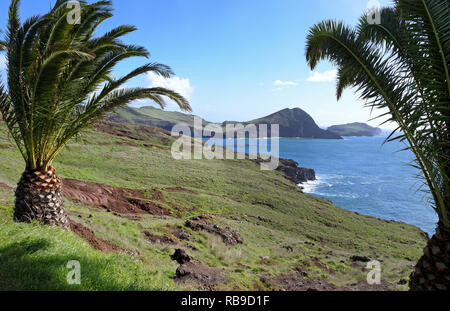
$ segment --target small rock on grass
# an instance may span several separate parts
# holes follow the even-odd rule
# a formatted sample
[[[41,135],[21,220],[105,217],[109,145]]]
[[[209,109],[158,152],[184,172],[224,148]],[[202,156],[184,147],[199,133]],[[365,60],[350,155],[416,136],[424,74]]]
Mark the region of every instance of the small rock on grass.
[[[183,249],[176,249],[174,254],[171,257],[171,259],[176,261],[181,265],[191,261],[192,259],[192,257],[187,254]]]
[[[366,263],[371,261],[371,259],[365,256],[360,256],[356,255],[349,258],[354,262],[362,262]]]

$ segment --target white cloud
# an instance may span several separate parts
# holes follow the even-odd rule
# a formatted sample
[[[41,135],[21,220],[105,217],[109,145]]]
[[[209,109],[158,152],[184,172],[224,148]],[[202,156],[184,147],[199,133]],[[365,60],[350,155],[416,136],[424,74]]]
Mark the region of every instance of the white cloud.
[[[145,80],[149,83],[149,87],[163,87],[169,89],[178,93],[186,98],[186,99],[190,100],[191,96],[194,91],[194,87],[190,84],[190,80],[186,78],[174,77],[167,79],[152,72],[148,72]]]
[[[297,83],[292,81],[288,81],[276,80],[273,84],[273,89],[272,87],[271,91],[281,91],[292,86],[296,86],[297,84]]]
[[[0,54],[0,70],[3,70],[7,68],[6,59],[6,57],[5,56]]]
[[[307,80],[307,81],[312,82],[334,82],[337,76],[337,70],[330,70],[322,73],[315,71],[317,72],[312,72],[310,77]]]
[[[297,83],[292,81],[286,81],[276,80],[273,85],[276,86],[292,86],[297,85]]]

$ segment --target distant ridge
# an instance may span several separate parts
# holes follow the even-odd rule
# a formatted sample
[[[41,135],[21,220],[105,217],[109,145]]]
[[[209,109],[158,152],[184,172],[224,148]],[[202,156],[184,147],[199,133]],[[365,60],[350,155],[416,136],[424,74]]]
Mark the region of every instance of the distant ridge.
[[[380,128],[376,128],[364,123],[348,123],[350,124],[341,125],[337,125],[329,127],[328,130],[329,131],[341,136],[359,136],[363,137],[368,136],[368,137],[373,136],[377,136],[382,135],[382,131]]]
[[[343,139],[340,135],[334,133],[320,128],[315,122],[312,117],[300,108],[286,109],[274,113],[265,117],[246,122],[226,121],[221,124],[224,129],[227,124],[235,124],[240,123],[245,125],[252,124],[258,125],[261,124],[280,124],[280,130],[279,137],[293,137],[306,138],[329,139]],[[108,117],[107,120],[117,122],[124,122],[150,125],[171,131],[175,124],[183,124],[193,128],[195,115],[187,114],[179,112],[164,111],[160,109],[152,107],[144,107],[138,108],[126,107],[116,110],[116,113]],[[203,119],[203,125],[212,123]],[[268,128],[268,135],[271,136],[270,125]]]
[[[291,109],[284,109],[268,116],[250,121],[249,123],[258,124],[280,124],[280,137],[294,137],[305,138],[328,139],[342,139],[341,136],[326,130],[320,128],[309,114],[299,108],[295,108]]]
[[[166,111],[153,107],[148,106],[139,108],[127,107],[117,109],[115,113],[108,117],[107,120],[117,122],[125,122],[130,123],[150,125],[171,131],[175,124],[183,124],[193,128],[194,118],[196,116],[179,112]],[[204,120],[204,124],[210,123]]]

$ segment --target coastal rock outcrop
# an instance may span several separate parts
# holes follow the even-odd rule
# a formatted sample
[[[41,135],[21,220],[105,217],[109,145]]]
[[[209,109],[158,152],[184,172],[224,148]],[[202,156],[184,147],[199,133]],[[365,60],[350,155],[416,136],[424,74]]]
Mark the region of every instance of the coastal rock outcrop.
[[[277,171],[283,172],[287,177],[291,179],[297,184],[304,183],[308,181],[312,181],[316,180],[315,170],[311,169],[305,168],[300,167],[298,163],[293,160],[287,159],[280,159],[280,163]]]

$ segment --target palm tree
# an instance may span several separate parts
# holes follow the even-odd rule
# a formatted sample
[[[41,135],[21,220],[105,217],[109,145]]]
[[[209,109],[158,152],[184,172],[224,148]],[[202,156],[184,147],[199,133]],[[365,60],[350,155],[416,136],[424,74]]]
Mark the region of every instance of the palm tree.
[[[450,117],[450,19],[449,0],[395,0],[393,7],[380,9],[381,23],[375,25],[365,15],[361,18],[356,29],[347,26],[340,22],[330,20],[321,22],[312,27],[307,38],[306,59],[313,70],[321,60],[327,59],[338,67],[337,90],[337,98],[340,98],[344,89],[353,86],[369,107],[387,109],[387,113],[383,114],[390,122],[394,122],[399,126],[385,141],[399,140],[406,143],[406,148],[412,151],[415,156],[414,166],[421,170],[421,177],[425,185],[424,189],[431,194],[431,204],[438,216],[439,221],[435,235],[429,240],[423,256],[419,261],[410,277],[410,290],[450,290],[450,188],[449,179],[450,173],[449,156],[450,135],[449,131]]]
[[[136,76],[149,72],[153,72],[167,78],[173,74],[169,67],[158,63],[151,63],[135,69],[123,77],[117,79],[112,76],[113,69],[121,61],[131,57],[149,57],[147,50],[143,47],[121,43],[120,38],[136,30],[134,26],[120,26],[99,37],[94,37],[94,32],[101,23],[112,16],[112,3],[108,1],[101,1],[91,4],[81,1],[81,19],[79,23],[69,23],[67,16],[72,13],[67,0],[57,0],[51,11],[42,16],[33,16],[21,24],[18,13],[19,0],[12,0],[9,9],[9,17],[5,39],[0,43],[0,47],[7,52],[7,69],[8,89],[0,84],[0,111],[9,131],[25,161],[25,170],[17,186],[14,217],[17,222],[29,222],[37,219],[40,223],[68,227],[68,220],[64,207],[61,192],[61,183],[52,165],[55,158],[69,141],[81,131],[117,108],[139,99],[150,99],[164,108],[164,97],[171,99],[183,109],[190,111],[190,106],[185,98],[173,91],[163,88],[123,88],[125,83]]]

